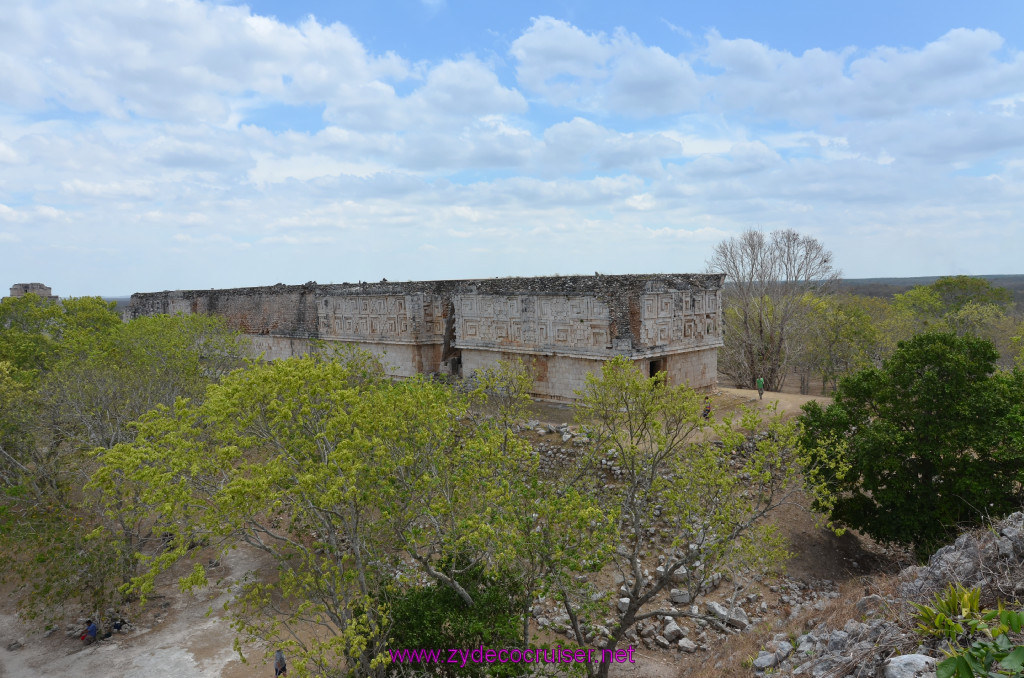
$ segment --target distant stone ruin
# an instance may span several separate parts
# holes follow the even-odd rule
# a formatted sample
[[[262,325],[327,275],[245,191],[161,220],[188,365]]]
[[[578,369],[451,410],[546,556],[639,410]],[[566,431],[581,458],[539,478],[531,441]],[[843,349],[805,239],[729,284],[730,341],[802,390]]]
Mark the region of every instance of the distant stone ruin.
[[[31,283],[17,283],[10,288],[10,297],[21,297],[30,293],[35,294],[45,299],[54,301],[59,300],[57,296],[53,295],[50,287],[37,282]]]
[[[133,294],[125,313],[126,319],[153,314],[198,313],[222,316],[232,328],[251,336],[256,349],[270,360],[308,352],[311,339],[354,344],[382,357],[394,377],[408,377],[420,372],[460,376],[517,356],[534,368],[536,397],[569,402],[584,385],[587,374],[600,370],[602,362],[616,355],[628,356],[646,376],[665,371],[668,384],[686,384],[699,390],[715,386],[717,377],[717,352],[722,343],[721,287],[724,275],[667,274],[659,275],[572,276],[322,285],[316,283],[216,290],[171,291]]]

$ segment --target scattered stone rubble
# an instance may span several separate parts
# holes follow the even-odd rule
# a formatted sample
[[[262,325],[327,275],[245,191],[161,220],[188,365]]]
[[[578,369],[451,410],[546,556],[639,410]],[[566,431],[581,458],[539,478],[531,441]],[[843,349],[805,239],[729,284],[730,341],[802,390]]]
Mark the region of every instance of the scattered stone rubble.
[[[1024,513],[1017,512],[995,525],[993,529],[963,534],[952,544],[941,548],[929,559],[928,566],[910,567],[900,573],[901,584],[898,589],[901,596],[917,600],[929,598],[936,592],[945,588],[948,583],[956,581],[968,587],[980,586],[996,590],[1005,597],[1024,594],[1024,580],[1021,576],[1024,564]]]
[[[864,596],[855,606],[863,621],[850,619],[841,630],[831,629],[822,624],[794,639],[777,634],[752,662],[752,668],[759,674],[772,670],[772,675],[808,676],[812,678],[935,678],[935,666],[944,657],[936,640],[923,640],[912,630],[880,617],[880,612],[888,606],[902,605],[904,599],[924,601],[953,582],[997,592],[1004,597],[1009,590],[1018,596],[1024,589],[1024,513],[1017,512],[998,523],[991,529],[964,534],[953,543],[938,550],[925,566],[905,568],[900,574],[899,599],[887,600],[877,595]]]
[[[742,580],[732,581],[728,590],[718,590],[725,579],[716,572],[701,589],[697,602],[686,588],[668,588],[664,593],[663,609],[674,612],[686,612],[688,616],[674,617],[667,615],[642,621],[625,634],[625,642],[651,649],[658,648],[686,653],[711,650],[730,635],[741,632],[771,617],[793,618],[806,609],[823,610],[828,601],[838,596],[833,581],[816,582],[812,585],[786,578],[779,585],[770,587],[771,599],[747,589]],[[531,420],[521,424],[520,429],[535,432],[540,440],[533,445],[542,468],[554,468],[570,462],[581,452],[579,448],[591,442],[575,427]],[[533,607],[533,616],[539,628],[575,639],[569,618],[558,600],[540,598]],[[629,605],[628,590],[633,583],[616,574],[614,583],[618,590],[606,592],[596,585],[591,586],[591,600],[607,599],[610,610],[624,611]],[[596,647],[605,647],[610,634],[608,628],[616,623],[615,617],[607,617],[600,625],[583,629],[587,642]],[[598,460],[612,484],[621,474],[614,450],[609,450]],[[747,442],[732,454],[743,455],[752,451],[757,439]],[[687,572],[682,569],[675,573],[673,584],[687,584]],[[664,556],[654,568],[654,576],[661,576]],[[650,570],[644,570],[645,579],[652,577]]]
[[[682,612],[687,616],[675,617],[667,615],[642,621],[625,634],[625,642],[631,645],[689,653],[712,651],[730,635],[742,632],[762,622],[778,616],[794,616],[806,609],[823,610],[828,602],[838,596],[834,582],[826,580],[809,584],[785,577],[781,583],[770,587],[768,596],[747,590],[747,581],[738,578],[734,581],[715,576],[713,583],[705,588],[698,604],[693,604],[687,589],[666,589],[663,609],[673,612]],[[571,639],[575,638],[569,618],[558,600],[543,597],[535,602],[532,611],[538,627]],[[597,585],[591,586],[590,599],[596,602],[607,598],[610,610],[624,611],[628,605],[627,591],[632,582],[616,574],[614,582],[620,588],[614,593],[603,592]],[[606,617],[601,625],[583,629],[588,643],[597,648],[605,646],[616,618]],[[720,586],[727,581],[731,581],[731,587]],[[651,572],[645,569],[644,576],[649,577]],[[686,574],[680,573],[679,584]]]
[[[934,678],[936,664],[944,656],[934,642],[923,642],[915,632],[881,616],[902,603],[902,599],[925,600],[954,580],[968,586],[985,586],[1005,597],[1024,596],[1024,513],[1014,513],[990,530],[966,534],[934,554],[926,566],[906,568],[901,574],[896,600],[868,594],[855,603],[859,619],[850,619],[839,630],[809,619],[807,632],[794,636],[776,634],[749,664],[754,675],[803,676],[815,678]],[[666,589],[665,609],[701,615],[705,618],[663,616],[642,621],[624,635],[626,644],[686,653],[710,652],[730,634],[739,633],[765,620],[791,621],[809,611],[824,611],[829,602],[839,596],[833,581],[807,582],[786,578],[768,587],[767,594],[743,593],[743,586],[735,581],[730,592],[715,591],[721,581],[717,577],[695,602],[687,589]],[[542,438],[535,446],[542,468],[552,468],[569,463],[590,440],[569,424],[543,424],[534,420],[524,424]],[[540,599],[532,609],[538,627],[574,639],[568,615],[555,599]],[[606,592],[593,585],[591,599],[607,599],[610,611],[628,606],[627,586],[633,584],[616,575],[617,591]],[[583,628],[588,644],[604,648],[616,619],[610,616],[594,628]],[[611,449],[599,460],[612,483],[621,473]],[[753,439],[732,454],[747,454],[757,441]]]

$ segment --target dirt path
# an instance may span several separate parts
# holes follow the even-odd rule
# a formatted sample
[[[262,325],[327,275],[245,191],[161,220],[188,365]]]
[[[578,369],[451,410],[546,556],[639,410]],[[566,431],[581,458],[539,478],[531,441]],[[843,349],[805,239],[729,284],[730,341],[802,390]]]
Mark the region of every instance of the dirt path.
[[[802,405],[812,400],[821,403],[823,407],[832,402],[832,398],[824,396],[803,395],[783,392],[765,392],[763,399],[759,399],[757,389],[718,388],[719,394],[714,399],[719,405],[720,410],[738,409],[740,405],[762,409],[769,407],[772,403],[776,403],[779,411],[788,414],[800,414],[800,409]]]

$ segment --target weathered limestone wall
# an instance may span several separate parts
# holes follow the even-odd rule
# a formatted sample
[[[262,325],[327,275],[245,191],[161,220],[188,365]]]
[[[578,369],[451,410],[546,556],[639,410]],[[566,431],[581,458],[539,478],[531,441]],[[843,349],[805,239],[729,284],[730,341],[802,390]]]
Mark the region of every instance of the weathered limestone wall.
[[[127,317],[155,314],[196,313],[222,316],[234,329],[250,335],[268,335],[309,338],[318,336],[315,296],[316,286],[308,284],[303,286],[289,286],[279,285],[271,287],[200,291],[174,291],[159,293],[133,294],[125,313]]]
[[[134,294],[125,315],[129,318],[154,313],[206,313],[224,317],[230,326],[253,337],[255,346],[271,360],[307,352],[310,339],[352,343],[381,356],[395,376],[407,377],[417,373],[448,372],[465,374],[515,355],[534,365],[537,372],[536,396],[572,400],[574,391],[582,387],[587,373],[598,371],[602,361],[616,355],[627,355],[644,371],[665,370],[670,383],[687,383],[696,388],[715,385],[717,348],[722,345],[720,275],[633,275],[629,276],[583,276],[329,285],[282,286]]]
[[[686,384],[694,388],[700,388],[714,383],[717,378],[717,348],[708,348],[690,352],[670,355],[666,356],[667,383],[674,385]]]
[[[310,346],[309,339],[269,335],[256,335],[248,334],[251,340],[254,353],[258,355],[262,353],[265,360],[275,360],[308,353]]]
[[[575,399],[575,392],[583,389],[585,385],[586,375],[590,373],[599,374],[604,360],[599,358],[583,358],[563,356],[531,355],[519,352],[502,352],[471,350],[463,350],[462,354],[464,374],[470,374],[477,370],[492,366],[496,361],[520,359],[530,368],[534,376],[534,396],[550,400],[569,401]]]

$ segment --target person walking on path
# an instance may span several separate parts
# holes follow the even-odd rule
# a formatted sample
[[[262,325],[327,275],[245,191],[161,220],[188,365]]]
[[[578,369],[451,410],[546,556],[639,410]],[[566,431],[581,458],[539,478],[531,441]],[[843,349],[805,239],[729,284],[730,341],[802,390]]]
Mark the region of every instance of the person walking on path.
[[[759,395],[759,399],[763,399],[764,385],[764,381],[763,377],[757,377],[756,384]]]
[[[274,660],[275,677],[287,675],[287,668],[286,661],[282,650],[278,649],[275,653]]]

